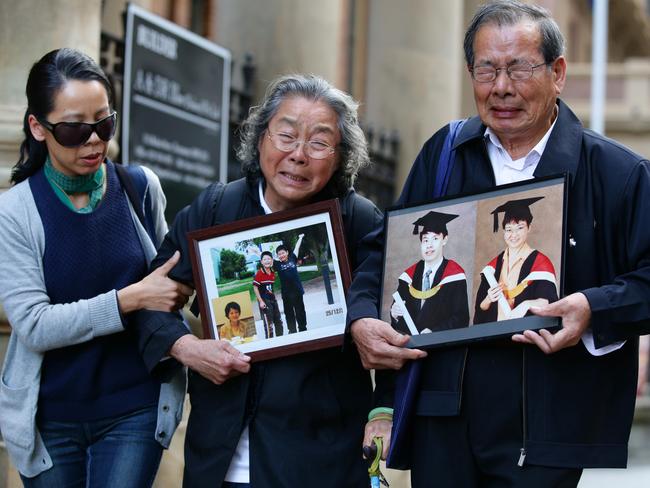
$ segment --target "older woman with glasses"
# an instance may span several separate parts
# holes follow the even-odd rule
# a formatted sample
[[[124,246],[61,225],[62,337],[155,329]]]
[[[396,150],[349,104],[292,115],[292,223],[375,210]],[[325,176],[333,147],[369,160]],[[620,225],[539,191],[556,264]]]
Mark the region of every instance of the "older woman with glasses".
[[[112,92],[108,78],[91,58],[73,49],[58,49],[47,54],[30,69],[26,90],[28,105],[24,120],[25,139],[12,174],[13,187],[0,196],[0,298],[12,328],[0,385],[0,427],[11,459],[27,487],[57,487],[114,486],[138,488],[152,485],[162,452],[178,422],[184,394],[183,377],[161,383],[150,376],[128,329],[131,312],[140,309],[174,311],[185,303],[192,289],[168,278],[166,274],[178,259],[178,255],[147,276],[147,263],[155,254],[154,239],[162,239],[167,229],[163,216],[165,200],[157,178],[149,171],[144,171],[150,202],[148,215],[153,223],[151,237],[140,222],[116,172],[116,166],[105,157],[115,131],[116,115],[111,106]],[[171,435],[156,439],[157,426]]]
[[[363,430],[371,402],[371,380],[364,368],[353,344],[250,364],[249,359],[225,341],[200,340],[187,332],[175,315],[140,311],[139,332],[145,360],[153,368],[168,353],[190,368],[189,391],[192,404],[185,446],[185,486],[322,487],[367,487],[367,468],[361,456]],[[367,265],[369,256],[381,252],[381,241],[375,238],[382,225],[382,216],[372,203],[355,193],[352,184],[360,168],[368,163],[367,143],[357,121],[357,105],[352,98],[317,76],[289,75],[273,81],[261,103],[252,109],[241,130],[241,145],[238,152],[246,178],[224,185],[216,184],[206,190],[188,207],[179,213],[153,264],[161,264],[180,248],[181,260],[169,276],[191,283],[192,275],[185,233],[209,225],[290,209],[331,198],[340,198],[353,279],[348,298],[349,321],[377,315],[378,281]]]

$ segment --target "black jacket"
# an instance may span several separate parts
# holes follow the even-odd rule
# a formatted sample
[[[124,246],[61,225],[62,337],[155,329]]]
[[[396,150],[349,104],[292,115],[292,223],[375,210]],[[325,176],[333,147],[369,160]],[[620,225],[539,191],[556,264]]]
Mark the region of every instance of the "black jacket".
[[[525,422],[523,445],[527,450],[526,463],[562,467],[625,467],[627,459],[627,445],[634,410],[638,353],[638,335],[650,332],[650,227],[646,224],[650,210],[650,167],[648,161],[619,144],[583,128],[578,119],[562,101],[558,101],[559,116],[535,173],[538,177],[567,172],[571,174],[569,198],[567,239],[573,239],[575,246],[567,246],[565,294],[581,291],[587,296],[592,312],[591,324],[597,348],[622,339],[629,339],[621,349],[601,357],[591,356],[582,343],[547,356],[534,346],[524,346]],[[431,415],[456,415],[460,408],[463,366],[467,348],[457,347],[429,354],[416,410]],[[485,127],[477,116],[467,122],[455,140],[456,158],[448,189],[448,195],[489,190],[496,185],[484,138]],[[414,164],[400,199],[401,204],[431,200],[437,163],[448,129],[447,125],[426,142]]]
[[[368,372],[364,370],[354,346],[321,350],[252,364],[250,373],[233,378],[218,386],[190,371],[189,391],[192,407],[186,433],[184,487],[220,487],[243,429],[248,424],[250,439],[250,478],[252,487],[366,487],[368,482],[367,467],[361,456],[361,445],[366,417],[371,405],[371,380]],[[377,317],[378,281],[373,270],[368,268],[368,257],[382,251],[375,239],[363,240],[369,234],[378,232],[382,225],[382,215],[371,203],[351,190],[341,202],[348,252],[354,279],[348,294],[349,311],[356,317]],[[205,190],[194,202],[179,213],[152,266],[156,267],[165,262],[177,248],[181,250],[181,260],[169,276],[191,284],[192,276],[186,233],[229,220],[228,211],[238,219],[265,214],[259,202],[257,183],[238,180],[227,185],[238,185],[240,196],[236,211],[215,208],[214,187]],[[138,336],[141,350],[149,369],[164,375],[162,359],[176,340],[187,332],[179,318],[173,314],[143,311],[138,313]]]

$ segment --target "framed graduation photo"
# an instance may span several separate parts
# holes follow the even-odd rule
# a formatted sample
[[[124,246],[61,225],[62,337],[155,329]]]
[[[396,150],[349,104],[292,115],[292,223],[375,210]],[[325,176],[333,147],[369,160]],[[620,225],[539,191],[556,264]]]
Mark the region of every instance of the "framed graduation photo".
[[[534,316],[529,308],[548,304],[562,296],[566,229],[567,187],[565,174],[502,186],[488,192],[444,198],[408,207],[394,207],[386,210],[384,262],[382,281],[381,317],[399,331],[412,336],[408,347],[426,348],[507,337],[525,330],[552,329],[560,325],[559,318]]]
[[[345,295],[350,282],[350,275],[338,201],[329,200],[300,208],[242,220],[188,233],[194,278],[199,304],[204,337],[229,341],[235,347],[258,361],[342,344],[347,311]]]

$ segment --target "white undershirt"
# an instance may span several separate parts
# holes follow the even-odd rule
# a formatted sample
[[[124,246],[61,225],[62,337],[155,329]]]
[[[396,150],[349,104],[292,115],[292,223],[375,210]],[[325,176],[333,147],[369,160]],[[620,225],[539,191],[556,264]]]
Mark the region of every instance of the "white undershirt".
[[[239,441],[225,477],[225,481],[236,483],[250,483],[250,457],[249,434],[249,429],[247,425],[242,432]],[[260,180],[258,188],[260,203],[266,215],[272,213],[271,209],[268,205],[264,198],[262,181]]]
[[[496,135],[491,129],[487,128],[484,135],[486,139],[488,155],[494,172],[496,184],[500,185],[534,178],[533,174],[539,163],[557,119],[557,116],[550,128],[535,146],[531,149],[527,155],[516,160],[512,159]],[[581,337],[583,344],[590,354],[594,356],[601,356],[619,349],[624,345],[625,341],[618,342],[596,349],[594,342],[592,329],[588,328]]]
[[[224,480],[232,483],[250,483],[250,461],[249,438],[249,429],[247,425],[242,432],[239,441]]]

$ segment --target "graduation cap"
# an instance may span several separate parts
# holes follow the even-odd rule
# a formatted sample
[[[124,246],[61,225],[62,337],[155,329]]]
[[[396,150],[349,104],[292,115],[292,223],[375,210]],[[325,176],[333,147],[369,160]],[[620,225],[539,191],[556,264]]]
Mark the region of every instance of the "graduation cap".
[[[529,206],[545,197],[539,197],[527,198],[508,201],[494,209],[491,213],[494,217],[493,231],[498,232],[498,215],[500,212],[504,212],[504,223],[512,220],[513,218],[518,221],[523,220],[532,221],[532,215]]]
[[[417,220],[413,223],[414,227],[413,234],[416,235],[425,232],[430,232],[447,235],[448,234],[446,224],[452,220],[458,217],[458,215],[449,214],[433,211],[429,211],[428,213]],[[419,232],[418,227],[423,227]]]

